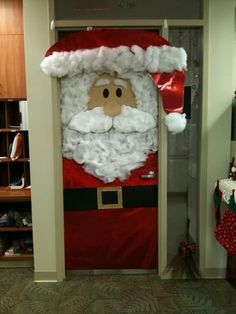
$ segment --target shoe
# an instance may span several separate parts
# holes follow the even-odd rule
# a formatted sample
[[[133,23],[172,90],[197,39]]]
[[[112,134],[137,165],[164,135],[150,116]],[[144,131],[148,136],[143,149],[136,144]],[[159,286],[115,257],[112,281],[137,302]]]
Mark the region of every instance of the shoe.
[[[27,212],[28,213],[22,213],[22,218],[21,216],[23,226],[30,227],[32,227],[32,218],[31,214]]]
[[[5,251],[4,255],[7,256],[19,256],[20,254],[20,249],[18,240],[14,240],[11,246]]]
[[[9,210],[7,214],[7,218],[8,226],[13,226],[22,227],[23,225],[21,218],[21,216],[20,212],[18,212],[14,210]]]
[[[20,189],[24,188],[25,184],[25,181],[23,176],[22,176],[19,181],[13,182],[9,184],[9,188],[12,189]]]
[[[7,213],[3,214],[0,213],[0,227],[7,226],[8,224]]]
[[[10,157],[12,161],[14,161],[18,159],[21,155],[22,154],[23,140],[23,135],[21,133],[17,133],[14,138],[11,149]]]

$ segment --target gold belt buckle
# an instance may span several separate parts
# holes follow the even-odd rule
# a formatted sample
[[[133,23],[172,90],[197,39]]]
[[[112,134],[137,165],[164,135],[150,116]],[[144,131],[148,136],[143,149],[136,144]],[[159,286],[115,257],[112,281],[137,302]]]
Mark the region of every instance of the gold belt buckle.
[[[97,205],[98,209],[108,209],[123,208],[123,202],[122,191],[122,187],[98,187],[97,190]],[[116,194],[117,202],[112,203],[108,203],[104,202],[103,195],[103,193],[113,193],[111,192],[116,192]]]

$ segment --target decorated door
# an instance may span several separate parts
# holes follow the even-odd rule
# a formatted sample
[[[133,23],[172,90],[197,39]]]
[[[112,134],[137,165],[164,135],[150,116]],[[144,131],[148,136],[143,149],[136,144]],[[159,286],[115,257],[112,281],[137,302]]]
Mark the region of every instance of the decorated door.
[[[157,167],[158,149],[158,133],[157,118],[158,112],[157,95],[160,90],[167,116],[165,122],[170,132],[174,134],[182,131],[186,124],[185,115],[181,113],[186,62],[186,52],[181,48],[171,47],[167,41],[155,34],[137,30],[113,29],[101,29],[75,33],[59,41],[48,50],[41,65],[44,72],[60,78],[60,99],[63,134],[63,163],[65,226],[65,257],[67,269],[157,269],[157,229],[158,171]]]

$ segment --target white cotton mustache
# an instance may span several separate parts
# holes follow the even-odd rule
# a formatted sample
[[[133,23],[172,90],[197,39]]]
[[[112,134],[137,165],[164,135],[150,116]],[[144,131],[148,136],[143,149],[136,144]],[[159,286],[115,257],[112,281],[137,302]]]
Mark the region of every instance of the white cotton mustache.
[[[135,108],[129,106],[123,105],[122,107],[121,114],[113,118],[104,114],[103,107],[95,107],[94,109],[81,112],[73,117],[72,118],[68,125],[70,129],[80,132],[84,134],[92,132],[93,133],[101,133],[109,131],[112,127],[118,131],[126,133],[134,132],[138,132],[142,133],[156,127],[156,122],[152,115],[148,113]]]

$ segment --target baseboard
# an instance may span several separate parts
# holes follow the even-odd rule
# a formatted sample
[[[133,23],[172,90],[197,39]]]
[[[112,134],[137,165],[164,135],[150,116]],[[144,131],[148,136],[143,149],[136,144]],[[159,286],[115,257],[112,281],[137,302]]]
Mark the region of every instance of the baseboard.
[[[70,277],[74,275],[105,275],[128,274],[126,275],[133,274],[131,275],[140,274],[157,274],[157,270],[147,270],[123,269],[119,270],[115,269],[117,270],[67,270],[67,273]],[[202,278],[209,279],[222,279],[226,278],[226,269],[224,268],[205,268],[202,272]],[[37,282],[56,282],[58,281],[56,272],[34,272],[34,281]],[[169,279],[171,278],[170,274],[164,274],[166,275],[160,278],[164,279]]]
[[[71,276],[76,275],[123,275],[121,274],[130,275],[136,275],[141,274],[139,275],[146,274],[157,274],[157,270],[155,269],[148,270],[142,269],[95,269],[91,270],[67,270],[67,272],[66,273]]]
[[[202,272],[202,278],[209,279],[225,279],[226,277],[226,268],[205,268]]]
[[[57,273],[58,272],[34,272],[34,281],[37,282],[58,282]]]

